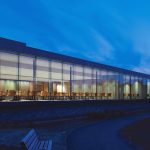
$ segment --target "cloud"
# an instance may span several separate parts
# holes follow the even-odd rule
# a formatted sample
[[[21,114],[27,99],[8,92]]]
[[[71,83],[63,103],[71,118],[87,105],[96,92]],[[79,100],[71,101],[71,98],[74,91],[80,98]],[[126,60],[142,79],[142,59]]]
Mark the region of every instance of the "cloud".
[[[150,23],[145,23],[143,22],[139,24],[135,26],[134,25],[133,36],[133,42],[134,50],[140,53],[145,57],[150,57]]]
[[[142,72],[148,74],[150,74],[150,65],[149,61],[150,63],[150,58],[148,59],[142,59],[139,65],[139,66],[133,68],[133,71]]]
[[[137,26],[134,27],[132,41],[133,39],[133,50],[141,55],[141,57],[139,65],[132,69],[136,71],[150,74],[150,23],[146,22],[143,21],[143,20],[139,22],[142,22],[135,25]]]
[[[67,54],[68,53],[73,56],[91,60],[93,61],[102,62],[107,62],[104,60],[111,60],[114,58],[113,55],[113,51],[114,49],[112,45],[106,37],[104,36],[98,31],[90,24],[79,17],[63,10],[57,9],[56,8],[55,13],[58,15],[55,17],[55,21],[53,22],[53,26],[55,26],[55,30],[56,30],[62,35],[64,35],[62,39],[62,42],[56,42],[55,45],[58,51],[61,53]],[[58,36],[57,34],[57,38],[60,38]]]
[[[62,1],[58,0],[43,0],[35,1],[37,0],[17,1],[5,0],[0,6],[0,17],[2,21],[0,25],[0,34],[5,37],[20,41],[27,42],[27,45],[43,49],[89,60],[107,64],[140,71],[148,72],[150,53],[150,45],[149,41],[150,37],[150,24],[148,24],[149,13],[144,10],[139,9],[142,4],[137,2],[139,7],[135,7],[135,3],[130,1],[104,0],[99,1],[97,0],[84,0],[80,1],[76,0],[71,1],[67,0]],[[146,13],[148,15],[141,21],[137,15],[145,16]],[[146,8],[149,12],[148,4]],[[146,4],[142,3],[143,7]]]
[[[108,64],[108,60],[111,61],[114,59],[114,54],[113,56],[114,51],[114,47],[113,46],[106,37],[105,37],[97,31],[93,29],[91,29],[92,42],[93,40],[94,42],[92,43],[96,44],[92,47],[95,48],[90,50],[92,51],[87,52],[86,57],[90,58],[91,59],[99,62],[103,62],[103,63],[107,61]],[[89,44],[87,42],[87,48]]]

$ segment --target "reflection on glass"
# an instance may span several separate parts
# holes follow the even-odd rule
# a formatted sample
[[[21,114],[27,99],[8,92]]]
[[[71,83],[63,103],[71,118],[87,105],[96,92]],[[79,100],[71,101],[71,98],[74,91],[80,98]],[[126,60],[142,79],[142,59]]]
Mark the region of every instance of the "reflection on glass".
[[[4,52],[0,52],[0,100],[13,100],[16,96],[20,99],[44,99],[46,96],[48,100],[52,98],[56,99],[59,97],[71,98],[71,97],[79,99],[86,99],[84,98],[93,99],[143,99],[150,98],[150,78],[140,75],[129,74],[125,73],[112,71],[108,69],[98,67],[98,68],[85,65],[81,65],[72,63],[63,62],[56,60],[50,60],[43,58],[29,56],[23,55],[12,54]]]

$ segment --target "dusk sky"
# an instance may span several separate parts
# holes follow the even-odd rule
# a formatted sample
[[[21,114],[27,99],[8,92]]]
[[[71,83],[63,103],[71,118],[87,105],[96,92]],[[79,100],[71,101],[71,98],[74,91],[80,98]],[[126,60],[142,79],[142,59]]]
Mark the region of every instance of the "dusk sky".
[[[116,66],[141,72],[150,73],[150,1],[146,0],[0,0],[0,36],[11,39],[27,43],[30,46],[47,50],[76,57],[98,62],[101,63]]]

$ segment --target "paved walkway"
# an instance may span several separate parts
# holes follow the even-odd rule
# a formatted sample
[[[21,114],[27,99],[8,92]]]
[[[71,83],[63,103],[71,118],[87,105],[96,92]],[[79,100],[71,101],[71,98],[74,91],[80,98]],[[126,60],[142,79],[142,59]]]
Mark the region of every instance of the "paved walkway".
[[[125,126],[133,122],[144,119],[144,118],[148,118],[150,117],[150,113],[148,114],[135,115],[135,116],[126,117],[119,119],[115,119],[107,121],[101,121],[97,123],[77,130],[72,132],[68,137],[68,149],[71,150],[135,150],[135,147],[132,147],[125,142],[119,135],[119,130]]]

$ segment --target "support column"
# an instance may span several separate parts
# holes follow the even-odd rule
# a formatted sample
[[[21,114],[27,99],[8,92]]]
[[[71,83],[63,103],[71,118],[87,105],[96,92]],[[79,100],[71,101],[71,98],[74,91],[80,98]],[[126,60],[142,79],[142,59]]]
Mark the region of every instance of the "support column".
[[[49,91],[48,95],[50,96],[48,96],[50,100],[51,98],[52,89],[51,84],[51,61],[49,61],[49,80],[48,93]]]
[[[17,54],[18,60],[18,64],[17,65],[18,69],[16,70],[18,70],[17,81],[17,94],[19,95],[15,96],[18,101],[20,99],[19,92],[20,87],[19,83],[20,79],[20,56],[21,55]]]
[[[33,98],[35,101],[36,97],[37,87],[36,83],[37,85],[36,80],[36,56],[33,61],[33,89],[34,87],[33,92]]]
[[[96,71],[96,100],[97,98],[98,93],[97,82],[97,69]]]
[[[72,67],[70,65],[70,101],[72,98]]]
[[[131,74],[130,76],[130,101],[132,98],[132,90],[131,87],[132,89],[131,78]]]

